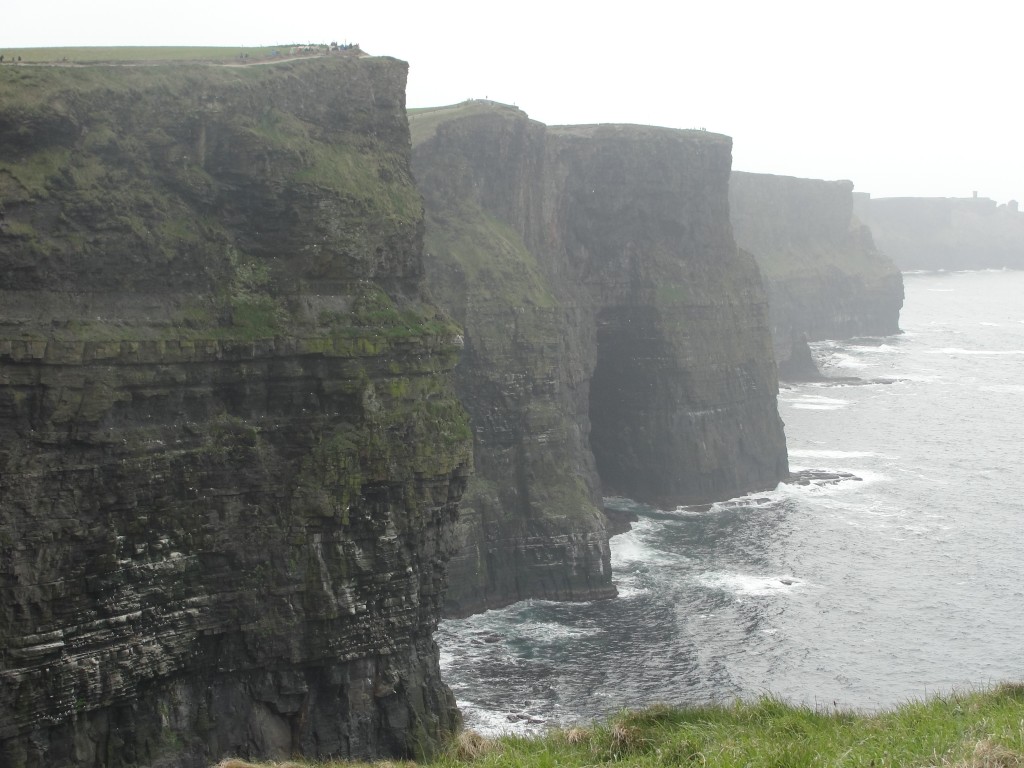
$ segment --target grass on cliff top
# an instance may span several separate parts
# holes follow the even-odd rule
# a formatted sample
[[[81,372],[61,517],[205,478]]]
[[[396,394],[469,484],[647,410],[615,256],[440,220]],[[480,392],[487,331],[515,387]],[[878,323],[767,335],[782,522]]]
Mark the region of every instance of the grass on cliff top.
[[[251,60],[263,60],[275,58],[275,50],[280,57],[289,56],[293,44],[275,46],[253,47],[204,47],[196,46],[180,47],[158,46],[150,47],[132,46],[110,47],[69,47],[0,49],[0,54],[4,55],[4,65],[16,61],[20,55],[22,64],[59,63],[80,64],[119,63],[201,62],[224,63],[236,62],[244,53]]]
[[[1021,768],[1024,764],[1024,684],[1002,685],[989,691],[940,697],[923,702],[911,702],[891,711],[872,715],[790,706],[770,697],[751,703],[681,709],[657,706],[639,712],[623,714],[602,725],[549,732],[545,737],[503,737],[488,740],[470,732],[462,733],[445,754],[428,763],[439,768],[552,768],[556,766],[580,767],[615,763],[624,766],[701,766],[705,768],[777,768],[781,766],[945,766],[963,768]],[[258,764],[265,766],[312,766],[340,768],[354,764],[291,762]],[[218,768],[247,768],[253,764],[238,760],[224,760]]]
[[[413,147],[431,138],[435,135],[438,126],[446,122],[474,115],[487,114],[498,114],[517,115],[526,118],[526,113],[516,107],[488,100],[472,99],[453,105],[421,108],[412,108],[407,110]]]

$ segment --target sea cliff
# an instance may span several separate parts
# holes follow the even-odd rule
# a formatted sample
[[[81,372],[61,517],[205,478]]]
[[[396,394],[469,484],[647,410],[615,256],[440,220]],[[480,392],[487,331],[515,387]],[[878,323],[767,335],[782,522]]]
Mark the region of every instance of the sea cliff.
[[[469,428],[452,386],[461,344],[458,328],[422,299],[422,207],[411,177],[404,93],[407,65],[393,59],[338,57],[251,67],[187,65],[0,68],[0,761],[5,766],[204,766],[224,755],[372,757],[426,752],[458,724],[454,699],[440,680],[433,632],[439,615],[457,506],[470,468]]]
[[[787,475],[786,445],[776,407],[776,374],[767,327],[765,295],[754,259],[736,249],[729,224],[727,194],[732,141],[706,132],[619,125],[548,127],[511,107],[480,101],[412,113],[413,166],[426,208],[427,281],[434,298],[465,327],[465,355],[456,370],[456,386],[471,418],[476,473],[460,507],[460,550],[452,562],[447,612],[458,615],[526,598],[581,599],[611,595],[607,522],[600,510],[602,495],[622,495],[659,505],[705,502],[775,485]]]
[[[865,335],[885,335],[899,333],[899,314],[903,301],[902,275],[890,258],[876,247],[870,230],[854,216],[853,184],[848,181],[829,181],[733,171],[729,186],[730,214],[737,245],[754,255],[762,272],[769,297],[771,331],[780,374],[783,379],[815,378],[818,374],[806,346],[806,340],[839,339]]]
[[[873,198],[862,201],[863,216],[871,228],[877,243],[903,270],[1024,269],[1024,216],[1015,200],[1001,206],[989,198],[966,198]]]

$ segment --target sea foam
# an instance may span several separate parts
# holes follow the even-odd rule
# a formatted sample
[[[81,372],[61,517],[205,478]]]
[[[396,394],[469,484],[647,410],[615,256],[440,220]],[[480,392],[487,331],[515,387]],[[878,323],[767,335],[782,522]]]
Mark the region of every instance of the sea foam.
[[[715,572],[707,572],[696,577],[696,581],[703,586],[714,589],[720,589],[737,595],[754,596],[787,595],[807,586],[805,582],[790,574],[772,575],[755,575],[735,573]]]

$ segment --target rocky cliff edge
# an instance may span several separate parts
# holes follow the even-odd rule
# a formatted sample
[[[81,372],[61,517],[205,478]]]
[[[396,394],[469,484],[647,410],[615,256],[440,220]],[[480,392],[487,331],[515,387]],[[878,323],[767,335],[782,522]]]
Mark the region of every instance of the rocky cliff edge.
[[[0,762],[5,766],[201,766],[227,754],[268,757],[409,755],[428,750],[458,723],[454,700],[440,680],[434,641],[457,504],[469,471],[469,429],[451,385],[461,345],[457,327],[422,300],[422,208],[409,171],[404,62],[340,57],[245,68],[186,65],[0,68]]]

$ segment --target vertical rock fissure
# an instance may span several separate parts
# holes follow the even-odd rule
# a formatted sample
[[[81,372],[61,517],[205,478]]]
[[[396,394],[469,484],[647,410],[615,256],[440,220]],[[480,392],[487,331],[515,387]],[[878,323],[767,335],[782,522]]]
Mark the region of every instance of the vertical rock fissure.
[[[659,391],[665,388],[660,379],[668,374],[659,369],[658,361],[666,358],[663,340],[658,337],[650,312],[643,312],[633,308],[605,308],[598,313],[596,337],[597,359],[590,386],[589,410],[591,425],[590,444],[605,494],[638,499],[656,499],[664,485],[665,469],[658,456],[660,447],[666,444],[664,430],[671,427],[663,421],[671,415],[666,408],[658,406],[665,402]]]

